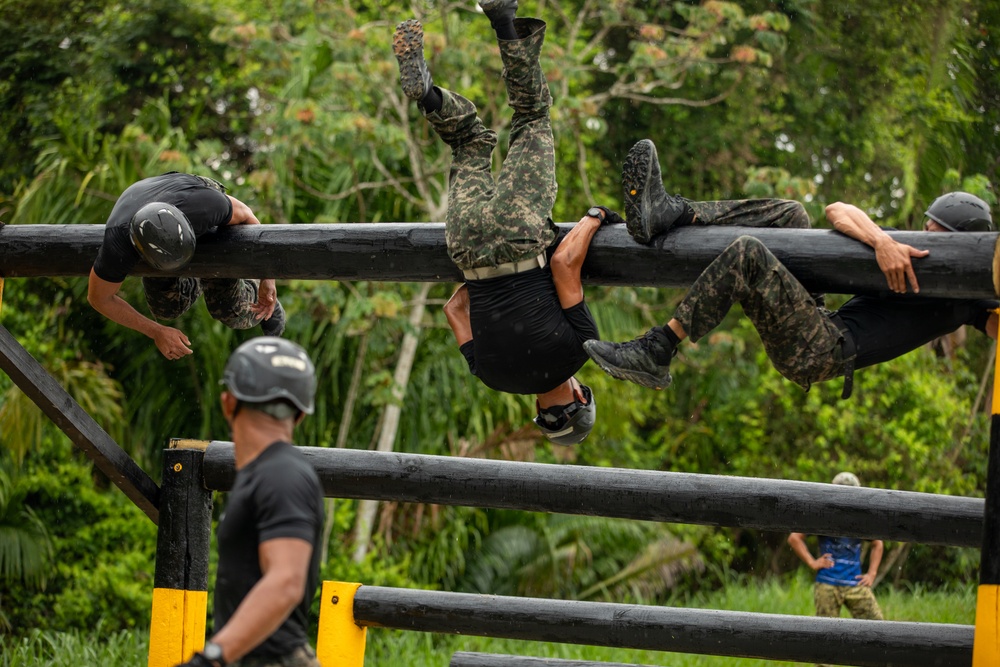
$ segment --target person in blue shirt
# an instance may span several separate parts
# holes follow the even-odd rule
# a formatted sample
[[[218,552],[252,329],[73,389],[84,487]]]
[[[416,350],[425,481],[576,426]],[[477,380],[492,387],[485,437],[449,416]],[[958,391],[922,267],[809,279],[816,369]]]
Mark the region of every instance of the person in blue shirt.
[[[839,617],[842,609],[845,605],[854,618],[877,620],[883,620],[883,615],[872,590],[885,547],[880,539],[871,541],[868,567],[866,572],[862,573],[862,541],[854,538],[818,536],[820,557],[814,558],[806,543],[804,533],[793,533],[787,538],[788,543],[799,558],[817,573],[814,591],[814,599],[817,616]],[[858,477],[851,472],[841,472],[832,479],[833,484],[853,486],[861,486]]]

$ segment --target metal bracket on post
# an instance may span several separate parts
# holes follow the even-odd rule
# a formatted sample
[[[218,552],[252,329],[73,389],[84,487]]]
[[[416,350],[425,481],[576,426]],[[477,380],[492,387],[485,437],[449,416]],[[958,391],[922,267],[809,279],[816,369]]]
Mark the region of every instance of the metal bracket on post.
[[[367,628],[358,625],[354,618],[354,598],[361,584],[330,581],[324,581],[322,586],[317,643],[317,657],[320,664],[341,667],[363,667]]]
[[[992,410],[990,430],[990,444],[988,457],[986,498],[984,515],[979,584],[977,598],[973,652],[973,667],[994,667],[1000,664],[1000,384],[1000,350],[998,350],[994,369]],[[994,311],[994,315],[1000,315],[1000,309]]]
[[[164,465],[160,502],[148,667],[172,667],[189,659],[193,653],[203,647],[206,635],[208,571],[212,509],[212,496],[203,483],[203,451],[191,449],[167,449],[163,451]]]

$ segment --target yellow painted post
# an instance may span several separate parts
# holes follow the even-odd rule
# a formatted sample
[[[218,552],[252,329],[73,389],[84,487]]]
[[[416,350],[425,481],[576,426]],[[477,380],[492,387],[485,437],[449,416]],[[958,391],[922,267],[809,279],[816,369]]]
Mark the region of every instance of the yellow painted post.
[[[362,584],[330,581],[324,581],[322,588],[317,641],[317,657],[321,665],[333,667],[363,667],[367,628],[357,625],[354,619],[353,609],[355,595]]]
[[[2,303],[4,284],[4,280],[1,276],[0,279],[0,312],[2,312]]]
[[[1000,664],[1000,349],[998,349],[994,368],[992,409],[986,495],[979,583],[977,598],[973,653],[973,667],[995,667]],[[1000,316],[1000,308],[993,313]]]
[[[193,653],[203,648],[206,636],[207,592],[159,588],[153,588],[152,619],[150,630],[148,667],[172,667],[189,659]]]

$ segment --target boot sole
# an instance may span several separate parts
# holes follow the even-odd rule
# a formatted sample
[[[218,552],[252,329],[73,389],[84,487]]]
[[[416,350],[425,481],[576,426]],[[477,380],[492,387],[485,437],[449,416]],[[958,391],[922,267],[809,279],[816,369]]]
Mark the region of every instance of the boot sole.
[[[426,67],[423,54],[423,32],[422,25],[417,19],[409,19],[397,25],[393,40],[393,51],[399,65],[401,86],[404,93],[410,99],[419,101],[425,95],[423,71]]]
[[[649,243],[651,239],[647,217],[642,214],[651,205],[647,198],[649,180],[652,174],[655,148],[651,140],[641,140],[630,149],[622,168],[622,177],[623,195],[627,229],[630,235],[641,243]]]
[[[668,370],[665,377],[657,376],[641,371],[627,370],[614,365],[609,361],[600,355],[591,341],[585,341],[584,346],[585,351],[600,368],[613,378],[632,382],[641,386],[656,390],[661,390],[670,386],[672,378]]]

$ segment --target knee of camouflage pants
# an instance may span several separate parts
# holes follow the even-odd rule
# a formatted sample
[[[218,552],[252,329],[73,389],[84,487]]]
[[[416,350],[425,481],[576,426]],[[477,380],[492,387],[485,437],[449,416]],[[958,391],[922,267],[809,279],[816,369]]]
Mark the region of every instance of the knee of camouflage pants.
[[[262,318],[251,309],[257,303],[259,280],[253,279],[204,279],[202,283],[207,309],[212,317],[230,328],[239,330],[248,329],[260,323]]]
[[[171,320],[179,317],[188,310],[201,293],[201,286],[198,279],[189,277],[175,278],[157,278],[143,277],[142,282],[147,303],[152,313],[156,318]]]

